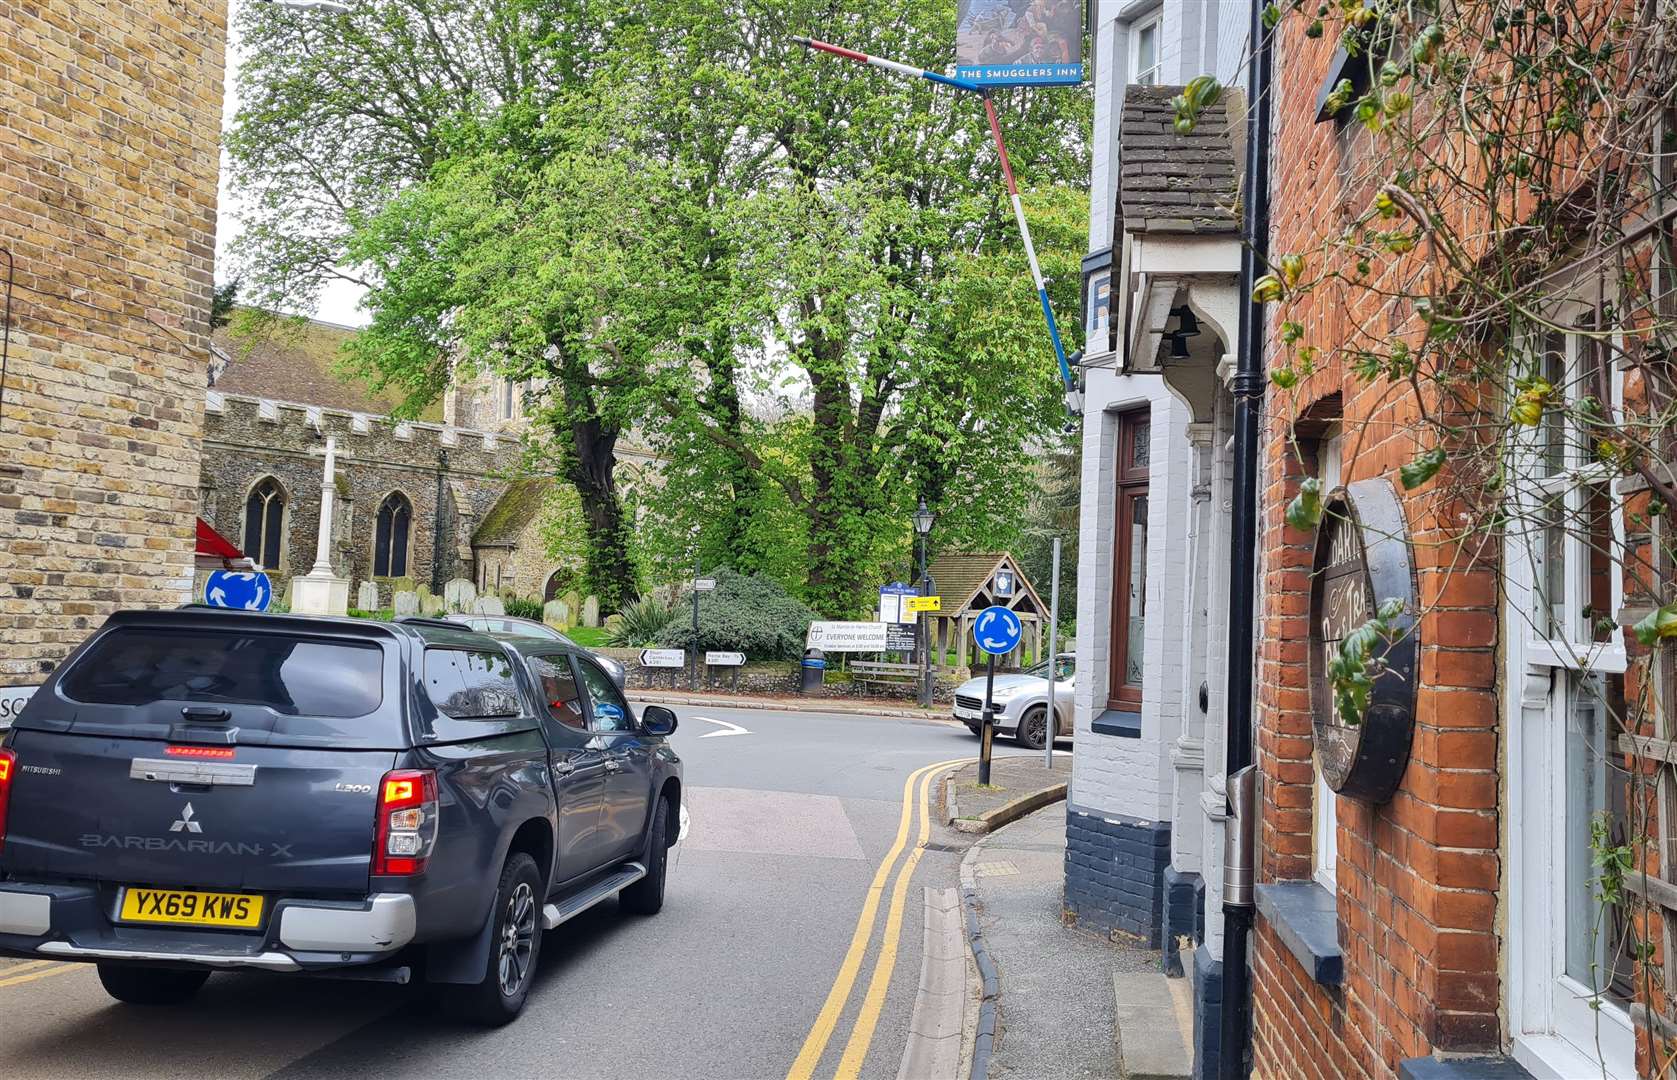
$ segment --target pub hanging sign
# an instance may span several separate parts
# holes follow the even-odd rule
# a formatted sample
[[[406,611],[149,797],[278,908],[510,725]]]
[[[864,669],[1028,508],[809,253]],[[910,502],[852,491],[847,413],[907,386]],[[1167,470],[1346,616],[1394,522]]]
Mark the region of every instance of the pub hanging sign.
[[[1314,744],[1325,782],[1340,795],[1381,803],[1394,795],[1408,762],[1413,734],[1419,649],[1414,621],[1418,607],[1416,582],[1406,522],[1395,488],[1383,478],[1355,482],[1332,493],[1327,500],[1314,551],[1310,612],[1310,678]],[[1402,611],[1389,621],[1389,631],[1372,647],[1364,670],[1372,679],[1367,708],[1359,724],[1348,722],[1340,712],[1328,670],[1345,637],[1374,619],[1380,606],[1390,600],[1402,600]]]

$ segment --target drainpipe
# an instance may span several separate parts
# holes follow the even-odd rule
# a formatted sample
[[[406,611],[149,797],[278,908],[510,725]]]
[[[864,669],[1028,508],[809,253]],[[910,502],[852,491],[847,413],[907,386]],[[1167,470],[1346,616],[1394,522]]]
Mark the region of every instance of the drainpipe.
[[[1226,838],[1245,850],[1229,851],[1225,863],[1254,869],[1255,825],[1251,799],[1236,801],[1237,787],[1251,792],[1258,778],[1249,774],[1244,785],[1236,783],[1236,774],[1253,764],[1254,635],[1258,522],[1258,467],[1265,375],[1265,311],[1250,297],[1255,280],[1268,270],[1269,190],[1273,34],[1263,25],[1263,4],[1251,3],[1250,39],[1257,44],[1249,70],[1248,95],[1249,107],[1244,190],[1244,243],[1241,272],[1242,306],[1236,371],[1231,386],[1235,409],[1231,530],[1231,567],[1227,657],[1226,770],[1230,807]],[[1219,1076],[1226,1080],[1246,1077],[1251,1025],[1251,999],[1247,947],[1254,914],[1250,888],[1225,891],[1223,908],[1225,920]]]

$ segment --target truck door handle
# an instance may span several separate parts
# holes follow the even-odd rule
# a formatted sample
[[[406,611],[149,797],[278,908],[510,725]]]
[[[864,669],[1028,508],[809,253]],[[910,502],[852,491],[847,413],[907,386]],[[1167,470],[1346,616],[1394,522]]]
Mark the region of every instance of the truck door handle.
[[[604,764],[605,768],[607,772],[615,773],[621,771],[622,766],[618,761],[611,759],[607,759]]]
[[[568,761],[560,761],[553,764],[553,769],[556,774],[561,777],[569,775],[575,771],[575,765]]]

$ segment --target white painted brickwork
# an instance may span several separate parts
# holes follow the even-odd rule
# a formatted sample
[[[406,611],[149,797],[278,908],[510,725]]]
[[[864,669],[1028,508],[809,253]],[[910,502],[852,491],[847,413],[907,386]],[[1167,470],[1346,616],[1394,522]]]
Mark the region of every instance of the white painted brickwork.
[[[1172,777],[1168,747],[1178,734],[1181,715],[1180,641],[1185,614],[1174,600],[1183,594],[1190,491],[1186,410],[1157,377],[1127,377],[1102,368],[1088,371],[1083,463],[1077,622],[1078,682],[1076,701],[1077,752],[1073,766],[1072,802],[1081,809],[1153,821],[1168,816]],[[1150,406],[1152,427],[1149,503],[1147,616],[1141,739],[1093,733],[1090,724],[1103,711],[1108,691],[1113,581],[1116,446],[1119,410]]]

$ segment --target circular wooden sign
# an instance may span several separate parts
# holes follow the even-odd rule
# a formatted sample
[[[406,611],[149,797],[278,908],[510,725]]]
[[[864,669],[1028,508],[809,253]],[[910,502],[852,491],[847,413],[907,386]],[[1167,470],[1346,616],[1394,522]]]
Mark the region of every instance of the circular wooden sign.
[[[1311,593],[1309,662],[1314,743],[1324,779],[1336,793],[1380,803],[1395,793],[1407,765],[1412,741],[1419,653],[1415,619],[1419,604],[1406,522],[1395,490],[1387,479],[1354,482],[1329,494],[1315,547]],[[1348,724],[1338,711],[1326,668],[1345,637],[1375,617],[1379,605],[1391,598],[1403,600],[1403,612],[1392,621],[1393,633],[1373,649],[1373,686],[1362,722]]]

